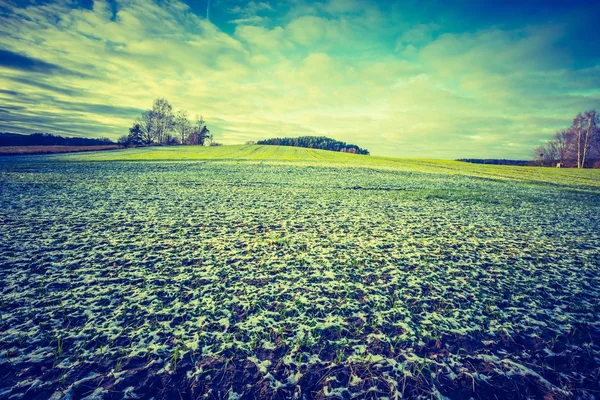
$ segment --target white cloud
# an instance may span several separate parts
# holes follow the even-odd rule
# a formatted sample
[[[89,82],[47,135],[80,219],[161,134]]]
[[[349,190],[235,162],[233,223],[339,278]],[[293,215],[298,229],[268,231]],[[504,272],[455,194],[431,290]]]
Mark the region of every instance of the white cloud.
[[[176,107],[204,116],[218,140],[228,144],[276,136],[308,134],[324,134],[369,148],[375,154],[394,156],[444,157],[527,157],[532,143],[551,131],[569,123],[572,114],[598,104],[600,93],[591,89],[600,77],[598,66],[579,71],[568,69],[568,55],[557,51],[555,44],[562,32],[554,27],[530,27],[518,30],[489,29],[475,32],[437,35],[440,26],[415,24],[398,35],[385,31],[391,22],[373,7],[366,9],[361,2],[330,1],[311,5],[297,3],[286,15],[286,22],[269,27],[239,22],[231,36],[192,12],[187,6],[175,0],[159,4],[143,0],[129,0],[119,5],[116,16],[104,1],[96,1],[92,10],[78,9],[59,3],[13,8],[14,17],[0,17],[3,48],[86,74],[90,77],[59,75],[30,77],[27,72],[2,68],[0,103],[23,107],[10,115],[21,123],[12,125],[21,130],[50,130],[116,137],[123,134],[136,116],[136,109],[148,108],[155,97],[166,97]],[[234,8],[234,13],[243,19],[274,11],[267,2],[251,2],[245,7]],[[37,86],[23,78],[36,78]]]
[[[400,35],[396,41],[396,51],[401,51],[406,50],[409,46],[422,45],[431,42],[435,32],[439,30],[441,26],[431,23],[429,24],[417,24],[408,28]]]
[[[251,1],[242,6],[238,5],[235,6],[230,9],[231,13],[238,17],[228,22],[240,25],[258,25],[263,24],[269,21],[269,17],[260,14],[266,12],[272,11],[273,9],[269,3],[260,1],[259,2]]]

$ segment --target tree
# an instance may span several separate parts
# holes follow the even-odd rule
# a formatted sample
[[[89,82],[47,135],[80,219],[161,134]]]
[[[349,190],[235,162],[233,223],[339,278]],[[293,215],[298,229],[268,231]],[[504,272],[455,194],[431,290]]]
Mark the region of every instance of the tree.
[[[198,145],[204,145],[206,140],[212,141],[213,138],[211,134],[206,125],[206,123],[201,116],[199,118],[197,115],[195,125],[193,126],[187,141],[189,144]]]
[[[265,140],[261,140],[255,143],[261,145],[268,145],[289,146],[311,148],[350,153],[368,155],[369,153],[368,149],[363,149],[353,144],[349,144],[324,136],[302,136],[304,137],[290,138],[274,138]]]
[[[190,122],[187,110],[181,110],[174,114],[172,107],[166,99],[162,98],[157,98],[153,103],[152,108],[143,112],[135,121],[127,140],[123,137],[121,141],[136,145],[146,145],[159,144],[163,145],[184,144],[197,144],[204,145],[206,140],[212,141],[212,136],[206,125],[202,117],[196,117],[196,121],[194,125]]]
[[[573,133],[570,129],[565,129],[555,133],[554,140],[553,140],[555,144],[558,155],[558,160],[561,164],[565,162],[569,155],[570,146],[572,142]]]
[[[598,130],[597,126],[598,120],[598,116],[596,110],[592,109],[585,112],[583,117],[584,119],[584,136],[582,144],[581,155],[581,164],[580,168],[584,167],[587,156],[588,156],[593,143],[596,141],[598,134]]]
[[[598,116],[596,110],[588,110],[583,115],[579,113],[574,120],[571,128],[573,131],[576,138],[577,166],[579,168],[584,168],[586,159],[588,157],[593,144],[597,141],[598,131]]]
[[[141,135],[141,139],[142,143],[148,145],[153,143],[155,138],[154,124],[154,120],[153,115],[151,110],[145,110],[142,114],[135,122],[136,125],[140,126]]]
[[[143,144],[142,133],[142,129],[140,125],[141,124],[135,123],[132,128],[129,129],[129,135],[128,133],[127,139],[128,145],[137,146],[141,145]]]
[[[124,146],[128,146],[129,144],[128,138],[129,139],[128,135],[123,135],[119,137],[117,141],[118,144]]]
[[[138,123],[134,123],[134,124],[129,130],[129,134],[120,136],[118,140],[118,144],[129,147],[130,146],[138,146],[143,144],[142,137],[142,128]]]
[[[600,129],[598,126],[600,123],[600,117],[594,108],[583,113],[579,113],[574,119],[570,128],[556,132],[553,139],[545,144],[535,149],[533,153],[535,159],[543,165],[550,163],[551,159],[564,163],[569,162],[579,168],[584,168],[587,162],[592,158],[600,156]]]
[[[541,166],[550,166],[555,165],[557,159],[559,159],[559,155],[555,141],[550,141],[544,145],[539,146],[534,149],[533,154],[535,160],[539,162]]]
[[[577,159],[577,168],[582,168],[583,164],[581,161],[582,152],[581,145],[583,141],[583,129],[584,119],[580,112],[575,118],[572,125],[572,129],[575,134],[577,139],[576,143]]]
[[[174,129],[174,119],[172,107],[165,98],[157,98],[154,102],[151,112],[151,116],[153,123],[154,136],[157,140],[159,144],[166,144],[167,140],[167,135]]]
[[[597,158],[600,157],[600,127],[596,126],[595,133],[591,139],[591,142],[590,155]]]
[[[189,113],[185,110],[181,110],[176,113],[174,121],[175,130],[181,139],[181,144],[184,144],[190,133],[192,128],[191,124],[188,117]]]
[[[165,145],[176,145],[180,143],[178,138],[175,136],[169,133],[166,133],[163,138],[163,140],[162,144]]]

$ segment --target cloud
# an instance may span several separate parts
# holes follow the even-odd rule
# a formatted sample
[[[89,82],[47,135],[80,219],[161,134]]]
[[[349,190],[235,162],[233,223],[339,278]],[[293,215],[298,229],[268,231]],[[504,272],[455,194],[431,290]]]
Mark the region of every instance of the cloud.
[[[439,25],[432,23],[427,24],[417,24],[404,31],[398,38],[396,41],[395,51],[399,51],[406,50],[409,46],[422,45],[429,43],[433,40],[434,33],[440,29]]]
[[[314,16],[305,16],[292,20],[285,29],[289,34],[292,41],[305,46],[318,44],[325,39],[325,35],[327,30],[330,25],[328,24],[326,19]]]
[[[460,75],[463,70],[468,72],[475,69],[481,71],[495,73],[510,73],[516,68],[528,71],[537,71],[558,68],[568,65],[569,60],[568,53],[558,48],[554,44],[564,33],[559,25],[549,27],[532,27],[523,29],[505,30],[494,28],[471,33],[447,34],[440,35],[438,39],[427,44],[420,53],[421,61],[437,68],[438,72],[454,76]]]
[[[274,10],[269,3],[260,1],[259,2],[251,1],[243,5],[236,5],[229,10],[231,14],[238,16],[228,22],[239,25],[257,25],[265,23],[270,20],[268,17],[259,15],[261,13]]]
[[[8,90],[0,89],[0,94],[2,94],[10,96],[14,96],[18,95],[18,92],[10,90]]]
[[[158,97],[166,97],[176,109],[185,108],[193,115],[203,115],[219,142],[230,144],[276,136],[323,134],[368,148],[376,155],[455,158],[464,157],[528,158],[532,146],[569,122],[575,113],[600,105],[600,65],[593,59],[582,60],[565,45],[571,26],[557,21],[516,26],[500,25],[461,27],[435,7],[438,17],[424,20],[417,7],[389,7],[373,2],[335,0],[312,2],[289,0],[279,3],[214,1],[214,19],[224,13],[222,27],[211,23],[180,1],[123,0],[116,5],[98,0],[89,8],[75,7],[67,0],[22,6],[6,5],[0,16],[0,46],[10,52],[0,76],[0,129],[7,131],[67,133],[77,135],[108,136],[115,139],[126,131],[137,115]]]
[[[7,50],[0,49],[0,67],[3,67],[32,73],[59,74],[84,76],[86,75],[82,73],[71,71],[58,65],[46,62],[45,61]]]
[[[63,94],[69,96],[76,96],[83,95],[83,91],[75,89],[71,89],[67,87],[59,87],[44,83],[39,79],[32,79],[27,77],[21,76],[14,76],[10,78],[13,83],[20,83],[38,88],[49,91]],[[16,91],[12,93],[17,93]]]
[[[332,15],[337,16],[344,14],[361,13],[368,9],[372,9],[372,5],[369,1],[349,0],[328,0],[323,3],[320,3],[319,5],[321,9]]]

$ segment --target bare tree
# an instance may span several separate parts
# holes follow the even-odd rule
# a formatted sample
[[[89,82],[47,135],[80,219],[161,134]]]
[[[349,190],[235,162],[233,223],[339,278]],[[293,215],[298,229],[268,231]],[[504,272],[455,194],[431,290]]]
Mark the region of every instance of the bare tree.
[[[596,132],[592,135],[590,152],[591,156],[591,157],[595,157],[597,160],[600,156],[600,127],[596,126],[595,131]]]
[[[598,118],[596,110],[589,110],[583,114],[579,113],[573,122],[572,129],[574,131],[576,138],[577,160],[577,168],[584,168],[586,159],[589,154],[590,149],[592,145],[596,140]]]
[[[181,144],[184,144],[191,131],[192,127],[188,117],[189,115],[186,110],[181,110],[177,112],[175,117],[174,122],[175,129],[177,133],[181,138]]]
[[[584,167],[586,158],[589,154],[592,143],[596,142],[596,137],[598,133],[597,128],[598,117],[595,109],[585,111],[583,118],[584,118],[584,135],[581,152],[582,155],[581,160],[581,165],[580,169]]]
[[[576,137],[577,162],[577,168],[582,168],[583,166],[581,162],[581,147],[583,136],[583,129],[584,119],[580,112],[575,118],[572,125],[572,129]]]
[[[569,129],[556,132],[554,139],[542,146],[537,147],[533,152],[534,158],[542,164],[548,164],[551,158],[563,163],[572,160],[576,160],[577,164],[577,168],[584,168],[586,163],[591,158],[600,156],[600,122],[600,116],[594,108],[583,113],[579,113],[573,120],[573,123]]]
[[[172,107],[165,98],[155,99],[151,112],[153,120],[153,124],[154,134],[159,144],[166,144],[167,136],[174,128],[174,119]]]
[[[141,139],[142,143],[148,145],[153,143],[155,138],[154,121],[153,115],[151,109],[143,112],[141,116],[136,120],[136,124],[140,126],[141,134]]]
[[[573,132],[568,129],[557,131],[554,137],[554,141],[558,155],[558,161],[562,164],[567,160],[572,141],[573,136]]]
[[[553,140],[543,145],[539,146],[534,149],[533,154],[535,160],[540,163],[540,166],[550,166],[554,165],[556,161],[559,157],[559,154],[557,146],[556,141]]]

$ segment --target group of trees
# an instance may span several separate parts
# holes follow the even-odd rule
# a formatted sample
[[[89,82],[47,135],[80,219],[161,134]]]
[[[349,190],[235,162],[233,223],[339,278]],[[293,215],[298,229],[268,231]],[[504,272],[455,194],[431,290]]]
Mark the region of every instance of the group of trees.
[[[189,113],[185,110],[181,110],[174,112],[172,107],[167,100],[163,98],[159,98],[154,101],[152,108],[143,112],[141,116],[137,118],[133,125],[129,130],[129,134],[121,136],[118,141],[119,144],[127,146],[168,145],[182,144],[197,145],[204,145],[207,141],[212,144],[213,137],[202,117],[197,117],[193,120],[189,120]]]
[[[560,166],[570,166],[579,168],[583,168],[587,166],[595,166],[599,164],[600,150],[600,115],[593,109],[579,114],[574,119],[572,125],[567,129],[556,132],[553,139],[549,141],[545,144],[537,147],[534,151],[534,158],[541,166],[554,166],[560,164]]]
[[[540,166],[539,162],[534,161],[530,160],[523,160],[501,159],[456,159],[456,161],[479,164],[500,165],[526,166]]]
[[[304,137],[290,138],[276,138],[258,141],[256,144],[263,145],[270,145],[289,146],[310,148],[327,150],[341,152],[369,155],[369,151],[352,144],[348,144],[334,139],[323,136],[302,136]]]

